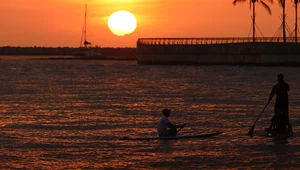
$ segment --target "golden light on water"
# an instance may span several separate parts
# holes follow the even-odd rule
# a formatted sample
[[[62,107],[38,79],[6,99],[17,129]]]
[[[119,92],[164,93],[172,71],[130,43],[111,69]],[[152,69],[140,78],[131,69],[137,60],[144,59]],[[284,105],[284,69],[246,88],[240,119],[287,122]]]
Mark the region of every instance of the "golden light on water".
[[[279,72],[286,72],[292,82],[290,116],[295,133],[299,132],[298,120],[300,107],[298,99],[300,95],[297,84],[300,84],[299,68],[272,67],[224,66],[217,67],[205,66],[138,66],[135,61],[119,61],[97,60],[91,61],[35,60],[19,59],[17,60],[1,60],[2,71],[0,76],[3,81],[0,91],[2,95],[0,106],[0,134],[1,154],[0,165],[1,169],[127,169],[133,168],[138,169],[236,169],[243,168],[252,169],[281,167],[287,169],[300,166],[298,159],[300,154],[298,136],[287,140],[276,141],[272,138],[265,136],[264,128],[269,126],[270,119],[273,114],[273,106],[267,108],[255,127],[254,136],[250,139],[247,133],[260,112],[269,93],[270,84],[277,81],[271,74]],[[209,138],[162,141],[128,141],[118,140],[124,136],[133,137],[157,137],[156,128],[158,121],[162,115],[161,110],[165,107],[173,109],[169,120],[175,124],[187,123],[186,127],[180,131],[178,135],[192,135],[217,130],[225,133]],[[253,75],[259,83],[253,83]]]

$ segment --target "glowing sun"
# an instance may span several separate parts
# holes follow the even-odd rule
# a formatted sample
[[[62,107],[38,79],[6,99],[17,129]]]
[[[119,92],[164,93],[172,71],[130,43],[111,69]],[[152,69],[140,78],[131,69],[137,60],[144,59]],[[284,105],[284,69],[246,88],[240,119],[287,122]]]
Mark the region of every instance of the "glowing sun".
[[[127,11],[123,10],[121,10],[114,12],[109,18],[108,22],[108,26],[111,32],[116,35],[119,36],[123,36],[131,33],[135,31],[136,27],[136,20],[135,16],[131,13]]]

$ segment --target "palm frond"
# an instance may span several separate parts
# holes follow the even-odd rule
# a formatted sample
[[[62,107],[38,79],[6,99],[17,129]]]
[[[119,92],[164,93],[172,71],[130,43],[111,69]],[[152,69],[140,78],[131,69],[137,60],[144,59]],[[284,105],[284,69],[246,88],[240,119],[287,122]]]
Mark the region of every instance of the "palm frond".
[[[263,1],[260,1],[263,7],[267,10],[270,15],[271,15],[271,10],[269,6]]]
[[[285,2],[285,0],[278,0],[279,5],[282,7],[284,6]]]
[[[233,5],[236,5],[236,3],[243,3],[247,1],[248,0],[234,0],[233,3]]]

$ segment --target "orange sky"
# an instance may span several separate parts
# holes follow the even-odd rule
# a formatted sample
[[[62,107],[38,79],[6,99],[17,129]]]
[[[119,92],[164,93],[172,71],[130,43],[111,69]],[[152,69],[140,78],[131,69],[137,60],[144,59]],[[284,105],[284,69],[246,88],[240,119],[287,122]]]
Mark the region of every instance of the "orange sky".
[[[249,3],[240,3],[235,6],[232,4],[233,0],[8,0],[2,1],[0,7],[0,16],[1,20],[0,33],[0,46],[21,46],[74,47],[78,47],[80,43],[85,7],[85,3],[88,3],[87,33],[87,38],[94,45],[99,45],[103,47],[135,47],[138,38],[161,37],[249,37],[251,26],[251,16],[252,12],[249,7]],[[134,33],[121,37],[119,37],[111,33],[107,25],[108,17],[117,10],[128,10],[136,16],[137,20],[137,27]],[[261,5],[257,5],[257,25],[264,36],[274,36],[281,24],[280,17],[282,11],[276,0],[274,0],[274,4],[270,6],[272,10],[271,17]],[[290,0],[287,0],[287,23],[290,29],[294,29],[295,21],[293,5]]]

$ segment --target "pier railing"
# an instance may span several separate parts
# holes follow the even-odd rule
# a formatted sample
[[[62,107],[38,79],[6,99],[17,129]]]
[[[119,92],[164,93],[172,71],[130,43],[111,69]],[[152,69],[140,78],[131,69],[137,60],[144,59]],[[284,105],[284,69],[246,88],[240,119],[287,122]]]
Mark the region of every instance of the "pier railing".
[[[152,45],[196,45],[215,44],[219,44],[240,43],[252,43],[254,38],[250,37],[220,37],[218,38],[142,38],[138,39],[137,44]],[[284,41],[283,37],[256,37],[254,42],[279,43],[279,42],[283,43]],[[287,37],[286,40],[287,43],[295,43],[295,37]],[[300,38],[298,38],[296,42],[300,42]]]

